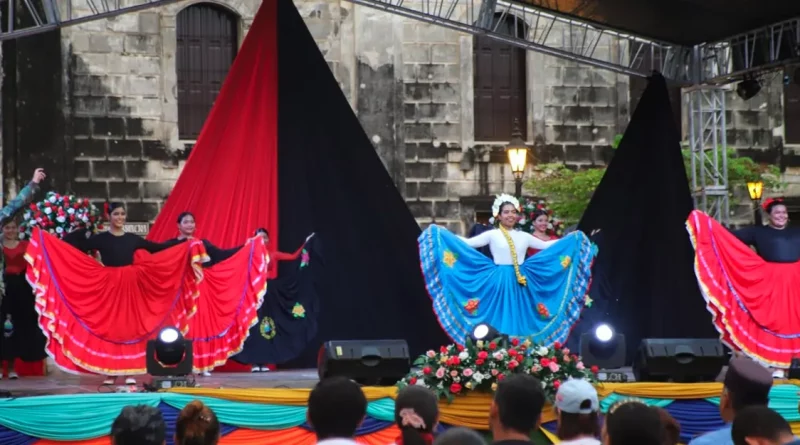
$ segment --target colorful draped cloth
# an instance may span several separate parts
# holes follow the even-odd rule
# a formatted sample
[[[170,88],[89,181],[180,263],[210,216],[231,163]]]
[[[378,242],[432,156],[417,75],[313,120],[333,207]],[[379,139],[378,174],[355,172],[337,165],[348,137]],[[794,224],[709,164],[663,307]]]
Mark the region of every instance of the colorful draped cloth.
[[[800,263],[768,263],[717,222],[704,213],[693,210],[687,221],[687,228],[695,248],[695,272],[708,309],[712,314],[714,324],[725,344],[769,366],[788,368],[792,359],[800,353]]]
[[[463,344],[477,324],[487,323],[502,333],[515,337],[529,338],[533,342],[549,345],[557,341],[563,343],[581,312],[591,279],[591,266],[597,250],[583,232],[575,232],[520,264],[520,271],[527,281],[525,286],[519,284],[513,265],[497,265],[490,259],[445,229],[431,225],[419,237],[421,264],[427,287],[433,301],[433,308],[445,332],[458,344]]]
[[[133,375],[146,373],[145,356],[146,343],[165,327],[175,327],[194,340],[195,366],[200,369],[209,369],[240,350],[265,291],[267,258],[266,250],[262,241],[248,243],[240,252],[214,267],[215,272],[204,275],[201,265],[207,256],[201,240],[182,243],[154,254],[139,251],[133,265],[120,267],[105,267],[92,258],[53,236],[35,229],[25,256],[29,264],[27,277],[35,292],[40,327],[47,338],[47,352],[60,368],[72,373],[91,372],[107,375]]]

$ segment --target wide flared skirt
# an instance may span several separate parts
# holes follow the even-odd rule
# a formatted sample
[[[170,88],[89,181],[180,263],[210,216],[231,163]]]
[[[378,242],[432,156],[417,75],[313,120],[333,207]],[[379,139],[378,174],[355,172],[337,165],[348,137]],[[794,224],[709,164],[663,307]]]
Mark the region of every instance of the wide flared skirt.
[[[68,372],[79,373],[91,372],[106,375],[133,375],[146,373],[145,356],[146,342],[156,337],[161,328],[173,327],[187,333],[189,318],[195,314],[198,284],[203,279],[200,263],[206,255],[202,242],[187,242],[154,254],[138,258],[134,265],[122,267],[105,267],[89,256],[46,232],[35,229],[25,256],[29,264],[26,276],[35,292],[39,326],[47,339],[46,351],[60,368]]]
[[[241,352],[232,358],[241,363],[254,365],[283,364],[296,358],[305,351],[318,332],[318,320],[320,306],[315,279],[322,265],[318,253],[314,251],[314,260],[306,261],[302,258],[282,264],[280,276],[269,281],[268,290],[263,304],[258,312],[258,323],[253,326]],[[316,239],[309,245],[309,250],[317,250],[318,243]]]
[[[228,359],[241,351],[252,327],[258,324],[259,318],[258,312],[264,300],[264,296],[267,291],[267,268],[269,260],[263,241],[259,238],[250,241],[233,256],[204,270],[204,279],[199,285],[200,297],[197,301],[197,311],[189,321],[189,327],[187,338],[193,339],[193,365],[195,372],[209,371],[226,363]]]
[[[695,271],[699,285],[722,341],[729,346],[768,366],[788,368],[792,358],[800,355],[800,263],[768,263],[717,222],[703,212],[693,210],[687,221],[687,229],[695,248]]]
[[[526,277],[527,285],[520,285],[513,266],[495,264],[485,256],[448,231],[434,225],[427,228],[419,238],[421,264],[427,287],[433,301],[433,308],[445,332],[458,344],[464,344],[476,325],[487,323],[502,333],[514,337],[525,338],[537,343],[547,345],[565,341],[573,325],[579,317],[591,282],[591,267],[597,249],[583,232],[575,232],[520,264],[520,272]]]

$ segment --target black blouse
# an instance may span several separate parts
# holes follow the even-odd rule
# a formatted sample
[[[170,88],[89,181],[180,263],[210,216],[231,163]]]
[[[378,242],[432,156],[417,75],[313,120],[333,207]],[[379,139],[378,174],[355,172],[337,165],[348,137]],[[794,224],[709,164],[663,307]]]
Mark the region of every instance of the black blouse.
[[[108,267],[121,267],[133,264],[135,250],[144,249],[151,253],[156,253],[179,243],[165,243],[161,244],[148,241],[140,236],[128,233],[118,236],[108,232],[104,232],[92,235],[87,238],[88,231],[84,229],[70,233],[64,237],[64,241],[85,252],[97,250],[100,254],[102,263]]]
[[[787,227],[783,229],[776,229],[770,226],[756,226],[740,229],[732,232],[736,237],[744,243],[755,248],[758,254],[767,262],[782,263],[791,263],[800,260],[800,229],[792,227]]]

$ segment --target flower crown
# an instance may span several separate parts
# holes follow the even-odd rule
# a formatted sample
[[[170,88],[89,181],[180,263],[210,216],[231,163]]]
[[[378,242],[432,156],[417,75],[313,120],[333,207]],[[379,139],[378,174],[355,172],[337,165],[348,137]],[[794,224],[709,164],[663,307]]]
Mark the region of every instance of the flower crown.
[[[626,398],[618,401],[611,406],[608,410],[608,414],[612,414],[620,407],[632,403],[644,404],[643,400],[635,397],[629,397],[631,398]]]
[[[506,194],[495,195],[497,196],[492,206],[492,215],[496,218],[500,212],[500,208],[503,203],[511,203],[518,211],[520,208],[520,204],[517,198],[513,196]]]

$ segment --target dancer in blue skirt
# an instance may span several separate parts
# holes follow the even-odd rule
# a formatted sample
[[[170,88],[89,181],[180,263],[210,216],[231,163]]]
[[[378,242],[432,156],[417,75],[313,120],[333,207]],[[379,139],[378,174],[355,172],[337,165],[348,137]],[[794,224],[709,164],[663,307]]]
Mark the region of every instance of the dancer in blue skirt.
[[[463,345],[477,324],[487,323],[502,333],[549,346],[556,342],[564,343],[573,325],[580,315],[591,280],[591,264],[598,251],[583,232],[577,231],[560,240],[542,241],[525,232],[514,229],[518,219],[519,201],[511,195],[499,195],[492,208],[497,227],[472,238],[457,236],[438,226],[432,225],[420,235],[419,244],[422,268],[428,290],[433,300],[433,308],[442,326],[454,342]],[[475,249],[489,245],[493,261]],[[543,250],[525,261],[527,248]]]

